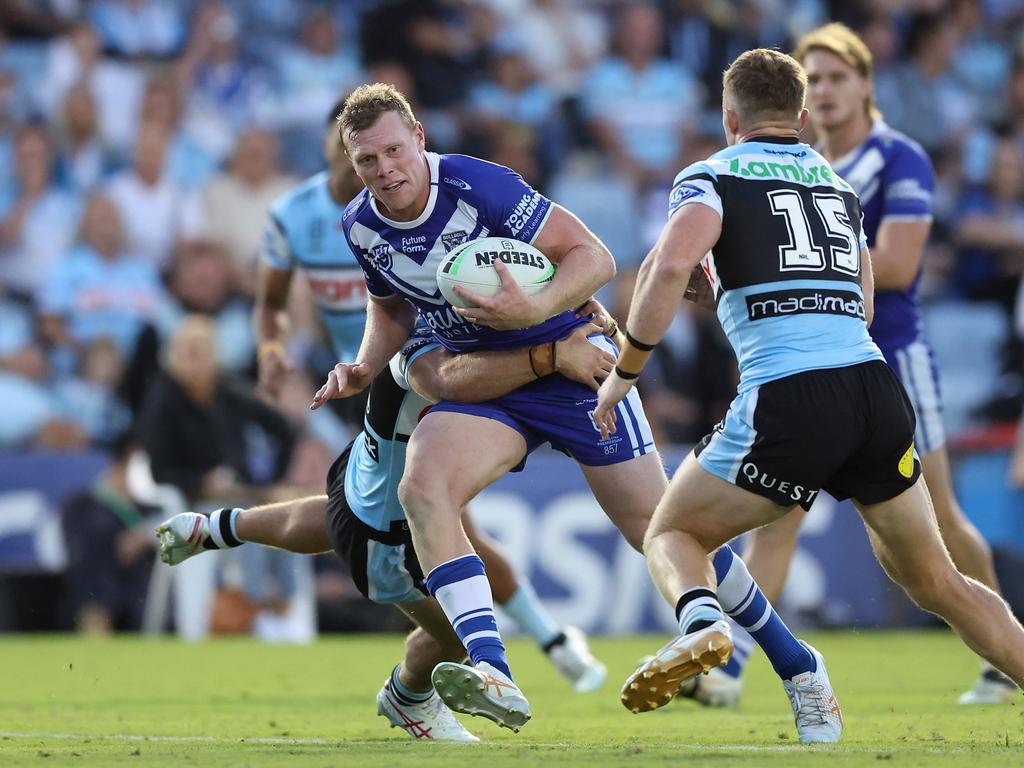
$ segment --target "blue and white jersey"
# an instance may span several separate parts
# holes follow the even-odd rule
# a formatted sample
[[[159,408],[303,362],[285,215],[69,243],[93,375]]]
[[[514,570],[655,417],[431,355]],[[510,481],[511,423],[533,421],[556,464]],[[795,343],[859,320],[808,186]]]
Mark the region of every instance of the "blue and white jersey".
[[[335,202],[328,189],[329,174],[325,171],[311,177],[288,192],[273,204],[264,232],[262,252],[264,260],[275,269],[285,271],[300,269],[305,273],[322,319],[330,334],[333,349],[339,360],[354,360],[361,341],[366,319],[366,288],[361,269],[347,242],[342,227],[344,208]]]
[[[931,221],[934,184],[934,168],[920,144],[878,120],[867,139],[846,155],[833,163],[834,170],[852,186],[859,198],[863,214],[863,227],[869,248],[874,246],[880,225],[886,220]],[[870,330],[871,336],[890,360],[894,351],[905,347],[924,336],[917,294],[921,271],[920,266],[912,283],[906,290],[875,290],[874,317]]]
[[[718,318],[736,354],[740,369],[739,393],[766,382],[808,370],[841,367],[883,358],[867,331],[860,271],[860,250],[865,244],[860,225],[860,208],[852,187],[835,174],[823,156],[796,139],[762,137],[729,147],[679,172],[670,194],[669,216],[690,203],[707,205],[723,218],[720,238],[701,263],[716,296]]]
[[[405,520],[405,513],[398,499],[398,487],[404,472],[407,445],[413,430],[431,404],[409,388],[404,373],[417,356],[437,347],[429,333],[417,333],[408,340],[403,350],[371,383],[363,429],[353,443],[344,481],[345,497],[350,508],[361,521],[378,531],[390,531],[392,522]]]
[[[364,190],[345,210],[344,228],[353,252],[363,268],[369,293],[381,298],[399,295],[412,304],[443,346],[452,351],[521,348],[561,338],[585,321],[566,311],[528,329],[499,331],[464,321],[443,297],[436,283],[436,269],[449,252],[462,243],[488,236],[507,237],[532,244],[550,214],[552,202],[529,186],[517,173],[505,167],[463,155],[442,155],[426,152],[430,176],[430,191],[425,210],[416,220],[403,222],[384,217],[369,190]]]

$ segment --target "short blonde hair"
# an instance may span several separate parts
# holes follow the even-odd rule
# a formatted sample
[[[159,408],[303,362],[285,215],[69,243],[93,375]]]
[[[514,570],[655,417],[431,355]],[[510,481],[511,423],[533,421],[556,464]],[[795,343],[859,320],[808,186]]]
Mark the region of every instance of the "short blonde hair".
[[[870,88],[864,104],[865,113],[874,121],[882,116],[875,103],[873,80],[873,57],[865,42],[852,30],[840,22],[832,22],[809,32],[798,40],[793,55],[802,64],[810,52],[815,50],[824,51],[837,57],[868,81]]]
[[[409,102],[401,92],[392,85],[378,82],[361,86],[354,90],[345,100],[343,109],[337,117],[341,138],[344,143],[349,134],[371,127],[385,112],[396,112],[410,128],[414,128],[417,121]]]
[[[803,108],[807,85],[806,74],[800,64],[791,56],[774,49],[759,48],[749,50],[737,57],[725,72],[723,78],[724,91],[733,98],[738,111],[747,122],[760,117],[776,117],[794,120]]]

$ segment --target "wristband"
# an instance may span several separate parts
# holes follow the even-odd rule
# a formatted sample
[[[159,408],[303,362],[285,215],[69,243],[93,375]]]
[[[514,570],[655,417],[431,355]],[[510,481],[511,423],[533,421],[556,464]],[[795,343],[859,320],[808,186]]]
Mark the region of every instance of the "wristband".
[[[657,344],[647,344],[639,341],[633,337],[631,333],[627,329],[625,332],[626,340],[635,348],[643,352],[650,352],[654,350]]]
[[[528,355],[533,374],[539,379],[556,371],[556,360],[555,341],[530,347]]]
[[[641,371],[655,346],[638,341],[626,330],[625,335],[625,342],[619,355],[617,364],[620,370],[635,371],[633,378]]]
[[[286,355],[286,351],[282,342],[276,339],[269,339],[261,342],[258,347],[257,356],[258,360],[262,360],[264,357],[273,352],[279,353],[282,357]]]
[[[639,372],[634,373],[630,373],[622,370],[617,364],[614,369],[615,373],[618,375],[620,379],[627,380],[634,380],[638,378]]]

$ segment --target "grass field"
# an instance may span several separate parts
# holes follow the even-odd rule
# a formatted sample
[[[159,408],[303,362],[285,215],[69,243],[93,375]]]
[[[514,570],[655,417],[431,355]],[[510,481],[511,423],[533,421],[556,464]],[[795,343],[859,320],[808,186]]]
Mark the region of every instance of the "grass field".
[[[833,633],[808,636],[824,652],[847,722],[842,745],[810,748],[798,745],[787,699],[763,658],[752,664],[742,707],[737,711],[707,710],[686,701],[646,715],[631,715],[618,702],[617,688],[640,656],[655,649],[664,638],[597,639],[594,651],[609,664],[610,682],[600,693],[576,696],[527,642],[513,641],[511,651],[517,677],[530,697],[535,717],[518,736],[474,717],[463,720],[485,743],[465,747],[416,743],[375,715],[374,695],[403,648],[399,636],[325,639],[310,647],[273,647],[239,639],[188,645],[171,640],[136,639],[85,640],[68,637],[8,637],[0,640],[0,766],[54,765],[207,766],[278,765],[451,766],[472,756],[472,765],[619,766],[870,766],[1004,766],[1024,766],[1024,709],[1020,706],[965,708],[956,706],[954,697],[973,681],[978,663],[947,633]]]

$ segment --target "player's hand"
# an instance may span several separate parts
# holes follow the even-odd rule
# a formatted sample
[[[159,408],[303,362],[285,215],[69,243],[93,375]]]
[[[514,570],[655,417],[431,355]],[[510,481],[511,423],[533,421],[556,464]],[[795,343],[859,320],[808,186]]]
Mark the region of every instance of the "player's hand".
[[[715,302],[714,293],[709,280],[700,263],[699,263],[692,269],[689,281],[684,291],[684,298],[695,303],[700,306],[713,309],[715,308]]]
[[[466,308],[455,307],[454,311],[469,322],[493,328],[497,330],[511,330],[532,327],[547,319],[534,300],[523,292],[503,262],[496,260],[493,265],[501,281],[501,288],[498,293],[491,297],[484,297],[459,285],[452,287],[457,295],[474,305]]]
[[[597,392],[602,381],[612,373],[615,363],[615,358],[612,354],[590,342],[587,336],[602,332],[602,325],[591,323],[579,327],[565,338],[556,342],[556,371],[568,378],[583,384]]]
[[[576,317],[592,316],[591,322],[601,327],[601,333],[615,342],[621,348],[624,341],[624,335],[621,331],[617,322],[608,310],[595,298],[591,298],[576,310]]]
[[[329,374],[326,382],[317,392],[314,396],[310,406],[310,410],[315,410],[331,399],[350,397],[363,391],[370,383],[372,379],[372,371],[363,363],[347,364],[339,362]]]
[[[260,392],[272,398],[276,398],[285,380],[294,370],[294,366],[288,358],[283,345],[268,342],[260,349],[258,367],[258,388]]]
[[[616,406],[626,397],[633,385],[635,380],[628,380],[620,378],[614,370],[601,385],[598,391],[598,404],[593,414],[594,421],[600,432],[602,439],[607,439],[617,431],[616,422]]]

